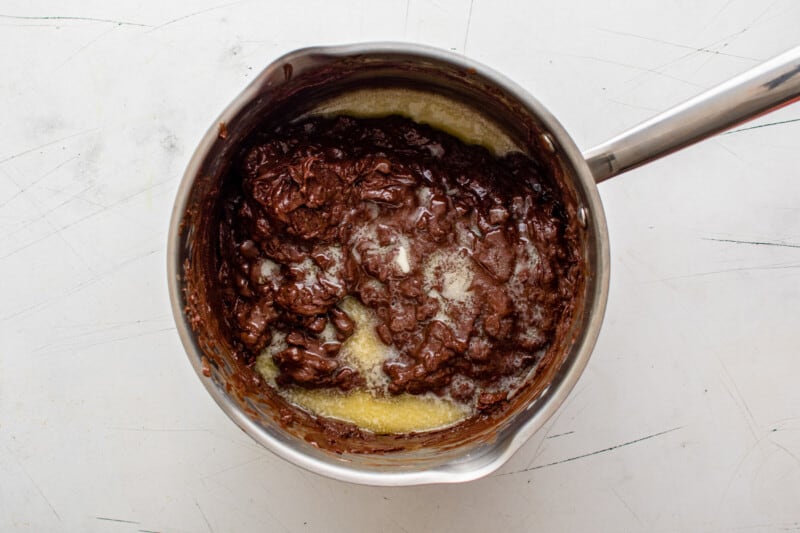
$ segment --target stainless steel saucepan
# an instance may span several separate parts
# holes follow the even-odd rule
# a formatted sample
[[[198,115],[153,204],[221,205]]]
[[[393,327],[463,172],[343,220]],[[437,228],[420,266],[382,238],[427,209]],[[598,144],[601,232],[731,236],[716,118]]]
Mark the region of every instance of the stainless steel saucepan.
[[[507,78],[472,60],[434,48],[398,43],[380,43],[301,49],[275,60],[231,103],[201,141],[188,166],[179,189],[170,225],[168,259],[169,291],[179,334],[191,362],[215,402],[250,436],[276,454],[308,470],[342,480],[372,485],[405,485],[467,481],[487,475],[505,463],[560,406],[582,373],[598,336],[607,300],[609,277],[609,250],[607,228],[596,184],[782,106],[800,99],[800,47],[795,48],[630,130],[601,145],[582,153],[556,119],[533,97]],[[211,302],[201,283],[187,300],[186,285],[203,269],[209,253],[196,245],[210,231],[220,183],[243,138],[266,121],[289,121],[311,112],[323,102],[352,93],[390,88],[411,88],[422,96],[453,101],[498,127],[523,150],[544,160],[570,197],[571,215],[580,227],[586,281],[567,337],[560,345],[559,355],[514,405],[509,415],[478,435],[472,435],[459,442],[380,454],[337,454],[319,448],[281,427],[278,414],[252,396],[241,393],[230,351],[214,319],[193,324],[186,308],[205,309]]]

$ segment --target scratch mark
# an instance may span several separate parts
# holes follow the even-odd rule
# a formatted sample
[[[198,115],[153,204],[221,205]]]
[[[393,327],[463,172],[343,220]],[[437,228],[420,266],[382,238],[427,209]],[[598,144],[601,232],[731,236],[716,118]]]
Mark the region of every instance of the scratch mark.
[[[410,5],[410,1],[412,0],[406,0],[405,14],[404,18],[403,35],[404,39],[407,38],[407,32],[409,17]]]
[[[724,43],[716,49],[718,50],[726,47],[739,38],[757,24],[772,8],[779,0],[774,0],[761,14],[755,17],[752,21],[739,31],[723,39]],[[693,75],[705,69],[706,67],[714,57],[710,56],[694,70],[692,74]]]
[[[758,438],[742,456],[734,469],[724,490],[721,498],[724,502],[731,488],[745,462],[750,455],[760,444],[763,440],[767,438],[769,434],[766,434],[760,438]]]
[[[267,456],[260,456],[253,459],[236,464],[229,467],[218,470],[207,475],[201,479],[211,478],[229,471],[234,470],[247,465],[261,461],[267,458]]]
[[[724,47],[747,31],[747,28],[732,33],[701,47],[707,49],[719,49]],[[697,55],[703,53],[696,50],[691,51],[665,63],[653,68],[654,71],[660,72]],[[626,94],[637,89],[645,81],[644,76],[647,72],[643,72],[623,82],[631,86],[621,94]],[[714,55],[709,55],[707,61],[713,59]],[[633,84],[638,80],[642,81],[637,84]],[[703,65],[707,64],[704,61]]]
[[[211,533],[214,533],[214,530],[211,525],[208,519],[202,509],[197,499],[198,498],[194,498],[195,503],[202,517],[205,522],[208,529]]]
[[[62,329],[73,329],[100,327],[99,332],[110,326],[117,327],[127,325],[167,321],[172,321],[172,315],[164,314],[148,318],[112,321],[91,321],[82,323],[66,324],[55,324],[50,327],[55,330]]]
[[[21,232],[34,223],[44,219],[47,220],[47,216],[53,213],[63,207],[80,198],[82,194],[87,192],[95,186],[89,185],[80,191],[52,207],[48,209],[31,219],[23,221],[25,225],[21,228],[6,234],[5,238],[12,237]],[[25,244],[0,257],[0,260],[8,258],[28,248],[40,240],[48,238],[67,228],[65,227],[45,235],[41,238]]]
[[[664,110],[662,109],[652,107],[633,104],[626,102],[607,97],[605,97],[606,100],[613,103],[627,107],[632,109],[643,110],[653,113],[659,113]]]
[[[704,27],[704,29],[709,27],[733,2],[735,0],[728,0],[709,20]]]
[[[292,530],[285,525],[270,509],[270,506],[264,506],[263,509],[267,514],[268,517],[277,524],[281,530],[290,533]],[[259,482],[260,486],[270,499],[274,498],[274,492],[271,487],[263,482]],[[226,489],[229,493],[233,494],[237,493],[230,486],[220,483],[214,480],[210,480],[214,483]],[[271,530],[276,530],[279,529],[271,525],[270,525],[264,529]],[[328,483],[328,490],[331,495],[334,494]],[[305,481],[307,481],[307,477],[301,474]],[[310,480],[308,485],[304,486],[310,486]],[[301,473],[299,469],[297,473]]]
[[[52,72],[56,72],[69,62],[87,49],[95,43],[110,33],[113,32],[116,27],[117,26],[113,26],[107,30],[91,40],[81,47],[62,62],[54,68]]]
[[[136,530],[140,533],[159,533],[159,532],[151,530],[139,529],[140,530]]]
[[[122,26],[152,27],[146,24],[145,24],[119,20],[99,18],[90,17],[68,16],[23,16],[0,14],[0,18],[4,19],[27,20],[53,20],[95,22],[106,23],[111,23]]]
[[[680,56],[675,59],[659,65],[649,70],[651,71],[643,71],[624,81],[623,84],[630,86],[625,90],[618,95],[623,96],[637,89],[647,81],[646,74],[653,72],[655,73],[664,74],[667,69],[699,54],[701,52],[693,51]]]
[[[41,176],[37,178],[32,182],[28,184],[23,187],[21,187],[19,191],[0,204],[0,208],[1,207],[5,206],[17,197],[22,194],[65,165],[77,159],[80,157],[76,155],[59,164]]]
[[[620,66],[639,71],[642,73],[648,73],[665,78],[669,79],[697,88],[705,90],[709,88],[706,86],[692,82],[688,80],[667,74],[656,69],[644,67],[641,67],[627,63],[620,62],[592,56],[583,55],[558,52],[553,52],[564,56],[573,57],[584,59]]]
[[[45,221],[49,227],[53,230],[53,234],[57,236],[72,253],[83,265],[85,269],[89,272],[94,272],[93,266],[84,258],[67,238],[63,234],[59,227],[57,229],[53,223],[46,219]]]
[[[548,429],[548,432],[557,426],[560,419],[564,414],[569,409],[579,396],[581,396],[586,389],[585,385],[574,394],[571,394],[570,396],[563,406],[559,411]],[[530,460],[528,462],[525,467],[526,469],[532,466],[546,449],[545,446],[545,442],[547,439],[547,433],[545,438],[540,441]],[[493,474],[498,476],[505,474]]]
[[[712,49],[708,47],[697,47],[659,39],[637,34],[626,32],[613,30],[605,28],[595,28],[601,31],[617,35],[635,38],[688,50],[695,52],[718,55],[745,60],[755,62],[762,62],[763,59],[726,53],[719,50]]]
[[[616,489],[612,488],[612,492],[617,498],[624,506],[633,516],[640,525],[644,525],[640,519],[637,514],[630,506],[621,496]]]
[[[91,324],[90,325],[82,324],[70,326],[52,326],[52,330],[77,329],[82,331],[78,334],[58,336],[58,342],[72,341],[78,339],[84,339],[90,336],[113,332],[130,326],[139,328],[145,325],[154,323],[159,324],[165,322],[171,322],[170,317],[165,317],[161,319],[143,319],[119,322]],[[32,349],[30,353],[37,353],[47,351],[57,345],[56,341],[40,345]]]
[[[715,59],[715,55],[707,55],[704,60],[700,63],[698,67],[691,72],[690,76],[694,77],[698,73],[706,69],[707,65],[711,63]],[[729,45],[735,39],[731,39],[725,42],[720,46],[713,49],[718,52]],[[747,30],[742,30],[739,35],[745,31]]]
[[[741,244],[760,245],[767,246],[773,246],[791,248],[800,248],[800,245],[787,243],[778,242],[762,241],[752,241],[731,239],[711,238],[703,238],[703,240],[709,241],[730,243]]]
[[[88,271],[92,272],[93,268],[78,252],[75,248],[66,238],[62,233],[60,228],[58,228],[45,216],[60,207],[57,205],[55,208],[48,210],[40,217],[34,220],[44,219],[45,223],[49,226],[52,231],[49,235],[56,235],[70,250],[73,254],[84,266]],[[21,188],[19,192],[22,193],[36,183],[42,180],[45,176],[50,174],[65,164],[65,162],[48,172],[43,176],[36,179],[31,185]],[[37,209],[41,207],[31,196],[27,199],[38,208]],[[12,236],[23,230],[21,229],[7,235]],[[33,221],[24,221],[23,224],[27,226]],[[78,197],[89,188],[85,189],[78,194]]]
[[[138,525],[141,523],[139,522],[129,520],[104,517],[97,516],[95,517],[97,520],[106,521],[130,524]]]
[[[525,469],[502,474],[499,475],[508,475],[532,471],[570,462],[611,451],[634,444],[638,443],[657,437],[682,429],[685,426],[680,426],[656,433],[630,441],[618,444],[610,447],[565,459],[550,463],[531,467]]]
[[[53,349],[44,349],[36,350],[30,353],[51,354],[71,350],[77,347],[84,348],[90,348],[103,345],[111,344],[128,340],[157,334],[168,331],[174,331],[175,327],[173,326],[154,330],[142,332],[131,335],[127,335],[86,344],[82,343],[76,343],[65,345],[63,345]]]
[[[59,521],[63,521],[60,516],[52,504],[46,496],[40,487],[16,457],[13,457],[22,471],[29,480],[34,487],[56,517]]]
[[[6,157],[0,160],[0,164],[2,164],[25,155],[60,142],[93,132],[98,130],[100,128],[94,128],[83,131],[42,144]]]
[[[695,273],[685,275],[661,278],[648,283],[654,283],[693,278],[724,274],[738,272],[743,272],[767,270],[800,269],[800,263],[797,264],[783,264],[760,266],[746,267],[726,269]]]
[[[407,533],[408,533],[408,530],[401,525],[398,521],[393,519],[392,521],[402,532]]]
[[[116,206],[123,204],[139,195],[147,193],[155,188],[168,183],[172,181],[172,177],[152,184],[141,190],[119,199],[109,204],[100,206],[101,208],[96,211],[71,222],[61,227],[59,231],[63,231],[71,227],[81,223],[96,216],[104,213]],[[0,260],[5,259],[14,254],[50,238],[54,234],[48,234],[31,241],[4,256],[0,257]],[[84,198],[80,198],[89,203],[94,203]],[[78,196],[87,191],[83,190]],[[36,220],[42,217],[38,217]]]
[[[179,433],[190,432],[200,432],[213,433],[213,430],[204,428],[159,428],[137,427],[106,427],[103,429],[110,431],[122,431],[145,432],[166,432],[170,433],[175,432]]]
[[[471,27],[471,23],[473,11],[474,0],[470,0],[469,10],[468,13],[468,17],[462,49],[462,53],[466,55],[467,47],[467,43]]]
[[[772,441],[771,442],[772,444],[776,446],[782,450],[787,454],[799,465],[800,465],[800,458],[793,453],[788,449],[782,445],[776,442]]]
[[[560,419],[568,410],[578,398],[583,394],[586,389],[585,385],[574,394],[571,394],[570,397],[559,411],[548,430],[548,432],[553,428],[557,427]],[[537,460],[545,450],[545,442],[547,438],[540,441],[532,457],[525,466],[526,469],[531,467]],[[579,413],[583,411],[582,407],[578,412]]]
[[[756,129],[778,125],[781,125],[791,123],[800,122],[800,118],[795,119],[791,119],[782,121],[778,121],[769,123],[746,127],[733,130],[724,133],[721,135],[728,135],[740,132]]]
[[[792,422],[799,421],[800,421],[800,416],[793,416],[789,417],[783,418],[773,422],[773,425],[781,425]],[[794,428],[779,428],[779,430],[791,430],[796,429]],[[795,430],[800,430],[800,428],[795,428],[797,429]]]
[[[756,430],[758,430],[756,422],[755,424],[755,419],[750,409],[724,361],[719,356],[717,358],[724,372],[734,389],[735,395],[730,391],[724,381],[722,383],[736,404],[747,423],[754,440],[759,441]]]
[[[239,4],[245,3],[252,0],[238,0],[240,1],[231,2],[211,7],[181,16],[163,23],[152,28],[151,32],[181,21],[212,11]]]
[[[725,42],[717,49],[725,48],[731,43],[738,39],[745,33],[755,26],[774,6],[779,0],[774,0],[762,13],[757,16],[748,24],[744,28],[717,42]],[[714,58],[711,55],[706,61],[701,64],[698,68],[694,70],[693,74],[699,72],[704,69],[707,64]]]
[[[727,152],[743,164],[748,166],[748,162],[746,161],[735,152],[727,147],[724,142],[718,142],[720,141],[715,139],[713,142],[718,147]]]
[[[747,25],[742,31],[744,31],[751,28],[759,22],[763,17],[769,13],[772,9],[780,0],[773,0],[773,2],[760,14]]]
[[[27,28],[31,27],[38,28],[51,28],[55,27],[58,28],[59,26],[55,24],[35,24],[13,23],[0,23],[0,27],[23,28]]]
[[[732,42],[736,40],[749,30],[755,26],[771,20],[771,18],[759,23],[765,15],[771,11],[774,6],[779,0],[774,0],[761,14],[757,16],[747,25],[742,29],[725,36],[718,40],[702,48],[719,51],[721,49],[726,47]],[[677,58],[660,66],[656,69],[663,69],[678,63],[701,52],[692,51],[687,54]],[[707,60],[705,61],[695,70],[693,74],[702,70],[709,61],[714,58],[714,55],[709,55]],[[714,17],[718,16],[727,6],[726,4]],[[627,82],[635,81],[635,77]],[[635,86],[629,90],[636,90]]]
[[[573,431],[569,431],[567,432],[551,435],[546,436],[545,438],[548,439],[556,438],[573,434],[575,432]]]
[[[800,4],[793,2],[788,5],[792,6],[762,21],[760,24],[764,24],[773,20],[784,17],[788,13],[798,8]]]
[[[118,264],[103,272],[97,274],[80,283],[71,289],[51,298],[46,299],[40,302],[33,304],[11,313],[0,317],[0,321],[6,321],[52,303],[81,291],[94,284],[97,283],[106,277],[126,267],[131,264],[160,251],[160,249],[156,249],[126,260]]]

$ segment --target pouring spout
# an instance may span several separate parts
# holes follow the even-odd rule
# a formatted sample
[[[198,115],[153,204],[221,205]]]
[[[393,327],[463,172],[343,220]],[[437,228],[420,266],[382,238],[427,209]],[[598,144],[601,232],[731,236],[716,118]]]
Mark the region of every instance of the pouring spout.
[[[584,156],[597,184],[617,175],[660,158],[745,122],[790,104],[800,99],[800,45],[628,130],[604,143],[584,152]]]

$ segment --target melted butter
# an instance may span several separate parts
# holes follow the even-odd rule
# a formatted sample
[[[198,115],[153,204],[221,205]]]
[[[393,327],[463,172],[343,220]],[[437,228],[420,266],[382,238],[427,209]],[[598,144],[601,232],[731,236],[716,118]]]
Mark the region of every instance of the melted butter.
[[[465,104],[438,94],[411,89],[397,88],[374,88],[357,90],[333,97],[317,106],[311,114],[325,116],[348,115],[360,118],[376,118],[392,115],[400,115],[422,124],[426,124],[456,137],[468,144],[475,144],[483,146],[499,157],[515,151],[523,151],[497,124],[475,109]]]
[[[449,301],[464,302],[472,297],[471,286],[473,281],[475,266],[469,256],[459,253],[434,252],[427,260],[423,273],[425,282],[428,287],[433,287],[440,279],[442,286],[441,295]]]
[[[408,274],[411,269],[408,257],[406,246],[400,246],[397,253],[396,262],[404,274]]]
[[[358,369],[365,377],[369,387],[383,386],[386,380],[378,377],[383,375],[381,367],[384,361],[393,355],[392,350],[382,342],[375,332],[376,320],[371,310],[362,305],[357,299],[348,296],[340,304],[340,308],[346,312],[355,323],[355,328],[353,334],[343,342],[340,354],[346,361]]]
[[[266,280],[274,276],[280,272],[280,265],[266,258],[261,260],[260,267],[260,274],[262,283]]]
[[[256,369],[262,376],[266,380],[272,385],[274,386],[275,380],[279,372],[279,371],[272,358],[272,353],[267,349],[258,356],[256,360]]]
[[[319,415],[352,423],[360,427],[379,433],[402,433],[435,429],[450,425],[463,419],[469,414],[467,410],[454,402],[430,396],[415,396],[407,394],[386,397],[376,396],[365,390],[356,390],[346,393],[334,392],[326,390],[312,390],[293,388],[287,392],[287,399]]]
[[[348,364],[358,369],[367,381],[367,389],[354,390],[344,393],[338,390],[322,389],[310,390],[299,387],[277,387],[275,381],[279,371],[272,359],[272,355],[286,348],[285,339],[280,335],[275,335],[272,342],[256,360],[256,370],[289,402],[316,415],[341,420],[378,433],[403,433],[438,429],[457,423],[471,414],[470,409],[446,397],[440,398],[431,394],[420,396],[405,394],[394,396],[385,395],[387,379],[382,370],[383,362],[397,355],[395,350],[382,342],[375,332],[376,319],[372,311],[354,298],[348,296],[339,305],[355,323],[354,333],[342,344],[340,355]]]

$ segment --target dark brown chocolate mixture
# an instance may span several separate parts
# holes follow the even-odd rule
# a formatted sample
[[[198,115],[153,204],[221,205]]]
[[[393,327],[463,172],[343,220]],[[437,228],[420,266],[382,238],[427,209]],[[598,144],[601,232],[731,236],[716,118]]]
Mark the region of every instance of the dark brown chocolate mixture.
[[[365,377],[339,356],[341,343],[353,333],[354,321],[338,306],[346,296],[354,297],[377,314],[377,334],[395,355],[383,364],[389,392],[450,394],[453,398],[486,413],[503,405],[509,392],[521,383],[553,338],[557,324],[571,313],[580,271],[576,237],[552,185],[534,160],[517,153],[497,159],[482,147],[466,145],[454,137],[403,118],[359,119],[343,117],[331,119],[316,118],[257,136],[243,153],[224,200],[218,252],[223,314],[244,360],[251,362],[279,335],[287,345],[272,356],[279,370],[278,386],[331,387],[345,390],[365,385]]]

